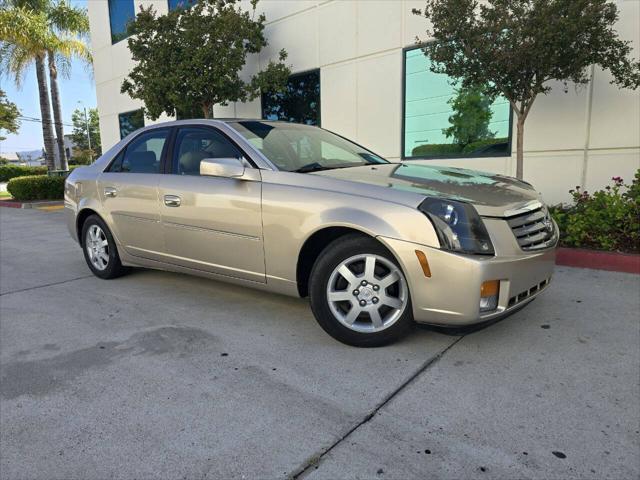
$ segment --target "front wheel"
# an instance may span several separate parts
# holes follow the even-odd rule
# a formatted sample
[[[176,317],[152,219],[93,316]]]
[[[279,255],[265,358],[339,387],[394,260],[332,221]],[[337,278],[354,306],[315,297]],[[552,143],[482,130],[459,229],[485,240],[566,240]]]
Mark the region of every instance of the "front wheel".
[[[386,345],[398,339],[407,333],[413,324],[410,294],[405,276],[393,256],[376,240],[362,235],[350,235],[337,239],[325,248],[313,267],[310,278],[310,301],[312,310],[318,322],[325,331],[338,340],[349,345],[361,347],[374,347]]]

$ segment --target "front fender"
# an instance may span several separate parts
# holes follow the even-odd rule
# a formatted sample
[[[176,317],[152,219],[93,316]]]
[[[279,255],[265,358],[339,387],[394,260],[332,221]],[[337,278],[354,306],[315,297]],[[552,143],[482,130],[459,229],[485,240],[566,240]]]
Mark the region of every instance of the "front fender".
[[[353,229],[374,237],[381,236],[439,247],[437,235],[430,221],[416,208],[384,200],[343,193],[307,189],[295,186],[265,183],[263,187],[263,228],[266,270],[268,278],[290,282],[296,282],[298,256],[306,240],[321,230],[332,227],[341,227]]]

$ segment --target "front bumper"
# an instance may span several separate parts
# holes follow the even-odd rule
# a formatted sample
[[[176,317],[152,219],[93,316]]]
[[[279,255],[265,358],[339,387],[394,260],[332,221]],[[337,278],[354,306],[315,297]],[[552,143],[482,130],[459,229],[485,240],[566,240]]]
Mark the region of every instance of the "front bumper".
[[[532,300],[548,287],[553,273],[556,253],[554,248],[535,253],[524,253],[513,256],[488,257],[456,254],[415,243],[383,237],[379,238],[400,262],[408,282],[412,300],[414,319],[420,323],[451,326],[464,326],[489,321],[509,314]],[[498,308],[489,312],[480,312],[480,292],[483,281],[499,280]],[[415,254],[417,249],[426,255],[432,277],[426,277]]]

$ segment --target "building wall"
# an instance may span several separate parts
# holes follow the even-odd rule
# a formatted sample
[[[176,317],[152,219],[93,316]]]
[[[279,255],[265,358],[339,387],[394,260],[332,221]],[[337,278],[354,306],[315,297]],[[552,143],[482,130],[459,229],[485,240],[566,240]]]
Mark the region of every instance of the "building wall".
[[[282,47],[290,54],[287,61],[295,72],[321,68],[321,115],[323,127],[353,139],[387,158],[397,160],[401,156],[403,48],[414,45],[417,36],[426,41],[426,19],[411,14],[411,8],[424,8],[424,1],[394,0],[261,0],[258,8],[266,14],[269,46],[248,60],[244,73],[249,74],[276,57]],[[592,82],[578,89],[572,87],[565,93],[562,85],[555,85],[552,93],[537,100],[527,121],[525,136],[525,178],[538,188],[550,204],[569,200],[568,190],[580,184],[590,190],[605,186],[613,175],[629,179],[640,166],[640,92],[621,90],[610,84],[609,73],[594,69]],[[88,1],[102,142],[105,149],[119,140],[118,114],[139,108],[141,103],[120,94],[120,86],[132,64],[125,40],[111,46],[107,1]],[[636,57],[640,51],[640,0],[619,0],[620,18],[618,29],[622,37],[633,42]],[[434,163],[472,168],[510,175],[515,175],[515,154],[510,157],[425,160]],[[248,104],[233,104],[213,109],[217,117],[260,117],[261,109],[258,99]],[[153,3],[159,13],[167,12],[166,0],[147,1],[135,0],[136,8]]]

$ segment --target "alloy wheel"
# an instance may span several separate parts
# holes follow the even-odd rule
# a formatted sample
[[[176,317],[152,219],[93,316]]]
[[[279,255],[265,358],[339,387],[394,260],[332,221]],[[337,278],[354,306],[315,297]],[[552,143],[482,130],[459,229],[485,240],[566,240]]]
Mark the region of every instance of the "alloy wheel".
[[[382,256],[371,254],[362,254],[348,258],[335,267],[329,279],[326,291],[328,303],[331,311],[339,322],[348,328],[357,332],[372,333],[386,329],[398,321],[405,309],[408,301],[408,293],[406,281],[402,272],[398,266]]]
[[[88,228],[85,240],[85,247],[89,256],[90,261],[94,268],[101,271],[105,270],[107,268],[109,261],[109,247],[106,235],[99,225],[93,224]]]

